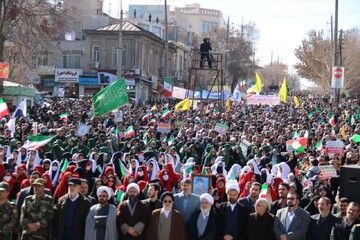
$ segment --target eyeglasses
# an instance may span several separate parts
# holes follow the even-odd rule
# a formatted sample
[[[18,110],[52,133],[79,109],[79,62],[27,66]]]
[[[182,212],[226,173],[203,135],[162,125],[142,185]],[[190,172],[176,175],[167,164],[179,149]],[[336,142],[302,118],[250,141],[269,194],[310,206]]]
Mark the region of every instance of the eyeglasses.
[[[170,200],[163,200],[164,203],[172,203],[172,201]]]

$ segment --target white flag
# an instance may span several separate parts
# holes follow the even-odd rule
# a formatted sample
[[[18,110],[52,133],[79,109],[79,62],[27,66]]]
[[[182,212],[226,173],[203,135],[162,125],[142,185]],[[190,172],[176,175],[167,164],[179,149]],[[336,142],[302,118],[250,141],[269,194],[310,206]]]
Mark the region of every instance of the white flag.
[[[16,118],[14,119],[21,117],[25,117],[27,115],[27,111],[26,98],[24,98],[24,99],[18,106],[14,113],[13,112],[12,118]]]
[[[233,101],[240,102],[241,100],[241,93],[239,84],[237,84],[235,89],[234,90],[233,95],[232,97]]]
[[[11,132],[11,137],[14,137],[15,129],[16,118],[10,118],[8,122],[6,124],[9,129]]]

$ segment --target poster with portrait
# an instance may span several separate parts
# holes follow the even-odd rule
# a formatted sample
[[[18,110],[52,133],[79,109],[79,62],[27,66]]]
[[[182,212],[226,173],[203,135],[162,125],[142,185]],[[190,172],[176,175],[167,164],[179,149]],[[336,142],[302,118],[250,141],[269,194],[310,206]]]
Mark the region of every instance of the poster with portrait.
[[[193,174],[192,175],[192,192],[197,195],[200,195],[204,193],[210,193],[211,189],[211,175]]]

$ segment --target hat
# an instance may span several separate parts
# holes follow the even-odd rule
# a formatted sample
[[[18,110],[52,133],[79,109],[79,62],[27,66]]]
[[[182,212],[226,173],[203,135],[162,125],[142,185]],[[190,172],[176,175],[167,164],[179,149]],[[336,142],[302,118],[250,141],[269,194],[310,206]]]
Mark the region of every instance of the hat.
[[[46,183],[44,179],[42,178],[37,178],[33,183],[32,185],[38,185],[45,186]]]
[[[130,188],[135,188],[139,194],[140,192],[140,188],[138,184],[134,183],[131,183],[127,186],[126,190],[127,194]]]
[[[7,191],[8,193],[9,189],[9,184],[5,182],[1,182],[0,185],[0,191]]]
[[[110,191],[109,187],[104,186],[100,186],[97,190],[97,196],[99,196],[102,191],[105,191],[106,192],[108,196],[108,200],[112,197],[111,190]]]
[[[81,180],[76,178],[70,178],[70,180],[68,184],[69,185],[81,185]]]
[[[211,195],[207,193],[202,193],[204,194],[200,195],[200,202],[202,199],[206,199],[211,205],[213,205],[214,201],[213,197]]]
[[[240,189],[238,184],[236,183],[232,184],[231,184],[226,187],[226,194],[228,194],[230,190],[235,190],[239,193],[240,193]]]

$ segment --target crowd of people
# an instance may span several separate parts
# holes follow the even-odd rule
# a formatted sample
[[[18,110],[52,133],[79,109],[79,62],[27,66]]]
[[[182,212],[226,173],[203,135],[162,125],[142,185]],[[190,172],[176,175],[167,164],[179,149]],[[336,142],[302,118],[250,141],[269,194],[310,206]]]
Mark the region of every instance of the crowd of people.
[[[15,133],[7,125],[10,115],[0,120],[0,239],[112,240],[116,239],[131,240],[198,240],[278,239],[283,240],[320,239],[360,239],[360,204],[355,200],[339,191],[341,167],[359,165],[359,142],[353,137],[360,133],[360,100],[357,96],[341,98],[339,105],[334,107],[329,98],[313,96],[308,93],[296,93],[300,103],[297,107],[292,101],[273,106],[248,105],[244,102],[232,102],[231,106],[219,106],[218,102],[198,103],[197,107],[184,111],[174,111],[174,105],[163,102],[153,102],[137,105],[131,102],[101,117],[93,117],[90,99],[59,99],[29,107],[27,115],[16,119]],[[329,154],[325,147],[327,141],[340,141],[344,144],[343,153]],[[35,136],[54,136],[44,144],[33,142],[30,148],[23,147]],[[289,148],[286,141],[302,139],[303,150]],[[330,176],[322,173],[322,166],[331,166],[336,173]]]

